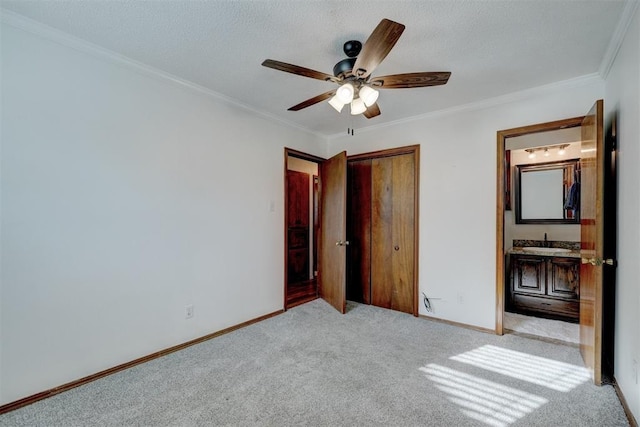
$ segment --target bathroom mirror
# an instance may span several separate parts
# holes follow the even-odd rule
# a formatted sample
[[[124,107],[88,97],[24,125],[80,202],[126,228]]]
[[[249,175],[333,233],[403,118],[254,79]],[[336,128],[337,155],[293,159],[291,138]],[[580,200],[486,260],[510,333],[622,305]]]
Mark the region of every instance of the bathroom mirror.
[[[517,224],[579,224],[579,198],[580,174],[579,159],[571,159],[569,160],[531,164],[515,165],[515,207]]]

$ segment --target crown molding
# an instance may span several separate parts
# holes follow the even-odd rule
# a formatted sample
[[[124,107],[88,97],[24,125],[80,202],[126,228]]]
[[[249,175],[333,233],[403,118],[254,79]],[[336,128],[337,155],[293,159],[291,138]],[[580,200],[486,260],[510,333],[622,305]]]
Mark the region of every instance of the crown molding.
[[[534,97],[556,92],[560,90],[569,89],[603,81],[598,72],[566,80],[511,93],[504,95],[462,105],[414,116],[404,118],[390,122],[358,129],[359,133],[369,132],[378,130],[424,119],[430,119],[464,112],[480,110],[524,100]],[[327,138],[331,141],[345,136],[341,133],[331,135]]]
[[[621,47],[630,25],[634,17],[637,8],[640,3],[638,0],[627,0],[619,21],[613,34],[599,68],[599,73],[602,79],[606,79],[617,56],[618,52]]]
[[[252,107],[239,101],[192,82],[130,58],[46,25],[6,9],[0,8],[0,22],[4,25],[8,25],[35,35],[64,46],[126,67],[141,74],[168,82],[174,85],[206,96],[220,102],[234,106],[258,116],[315,136],[327,142],[327,136]]]

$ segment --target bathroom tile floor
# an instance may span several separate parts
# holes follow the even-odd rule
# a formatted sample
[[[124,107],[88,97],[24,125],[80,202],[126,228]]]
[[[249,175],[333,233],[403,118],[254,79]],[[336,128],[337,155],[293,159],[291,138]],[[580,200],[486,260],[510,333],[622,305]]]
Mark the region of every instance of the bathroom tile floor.
[[[549,338],[566,342],[573,344],[579,344],[579,325],[567,322],[527,316],[514,313],[504,312],[504,328],[516,332],[539,336],[545,338]]]

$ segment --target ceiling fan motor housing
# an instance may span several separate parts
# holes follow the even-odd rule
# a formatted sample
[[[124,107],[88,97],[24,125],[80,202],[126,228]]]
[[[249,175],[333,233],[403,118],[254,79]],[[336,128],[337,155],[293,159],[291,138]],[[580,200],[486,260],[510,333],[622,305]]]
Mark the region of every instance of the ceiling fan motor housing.
[[[339,62],[334,66],[333,70],[334,76],[338,77],[341,75],[345,76],[351,73],[356,60],[357,55],[359,54],[362,48],[362,43],[356,40],[351,40],[344,43],[343,48],[344,53],[349,57]]]
[[[346,75],[350,74],[357,58],[353,57],[354,58],[347,58],[338,62],[333,69],[333,73],[336,78],[342,75]]]

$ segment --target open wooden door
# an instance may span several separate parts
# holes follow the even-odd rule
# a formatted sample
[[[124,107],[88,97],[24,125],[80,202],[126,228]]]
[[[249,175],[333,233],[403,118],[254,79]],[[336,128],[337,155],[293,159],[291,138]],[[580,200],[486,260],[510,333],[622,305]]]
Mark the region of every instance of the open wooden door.
[[[583,120],[582,127],[580,196],[581,238],[581,252],[582,262],[580,272],[580,350],[586,366],[591,371],[595,385],[601,385],[602,381],[603,285],[603,236],[604,164],[603,157],[604,151],[603,128],[603,100],[598,100]]]
[[[320,223],[318,256],[319,260],[318,279],[319,295],[339,311],[345,314],[346,306],[346,247],[348,243],[346,239],[346,205],[347,183],[347,159],[346,152],[342,152],[320,164]]]

